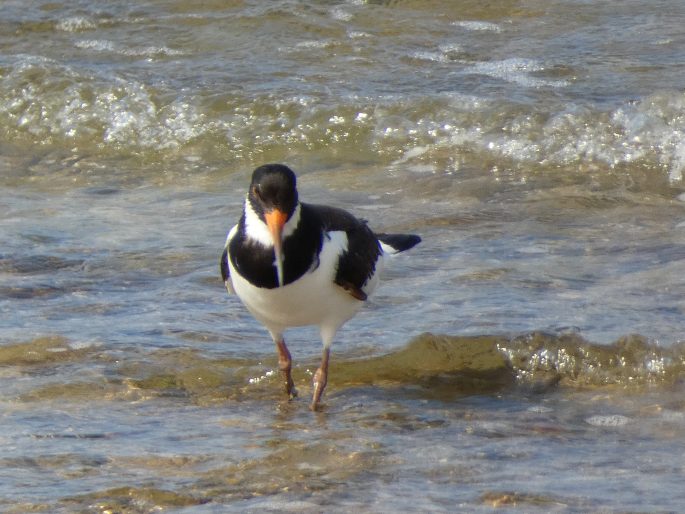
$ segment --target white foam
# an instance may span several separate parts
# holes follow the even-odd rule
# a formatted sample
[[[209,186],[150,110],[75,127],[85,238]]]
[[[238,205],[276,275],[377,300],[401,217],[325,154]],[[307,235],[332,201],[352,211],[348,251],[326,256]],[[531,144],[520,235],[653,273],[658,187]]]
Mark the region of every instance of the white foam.
[[[458,21],[460,22],[455,22],[451,25],[470,31],[485,32],[493,32],[497,33],[502,32],[502,28],[498,25],[494,23],[481,21]]]
[[[99,347],[103,346],[102,341],[98,340],[84,340],[80,341],[70,341],[67,346],[72,350],[82,350],[86,349]]]
[[[668,422],[675,423],[682,423],[685,419],[685,413],[678,411],[670,410],[665,408],[661,413],[661,419]]]
[[[471,69],[471,73],[484,75],[503,80],[511,83],[515,83],[523,86],[536,88],[541,87],[548,87],[559,88],[568,86],[570,82],[563,80],[549,80],[531,76],[531,73],[544,71],[545,67],[539,62],[533,59],[521,58],[511,58],[503,60],[477,63]]]
[[[436,62],[445,63],[449,61],[448,57],[444,53],[440,52],[432,51],[417,51],[410,54],[410,57],[417,60],[429,61]]]
[[[166,106],[158,107],[151,91],[144,84],[116,81],[109,88],[97,91],[91,110],[94,119],[104,121],[103,141],[110,144],[130,145],[133,140],[137,145],[146,148],[165,149],[176,148],[199,136],[210,128],[202,122],[202,117],[193,105],[179,99]],[[72,118],[80,116],[78,110],[72,112],[68,104],[65,111],[59,118],[66,123]]]
[[[81,16],[75,16],[62,19],[56,25],[56,29],[59,30],[69,32],[79,32],[97,29],[97,24],[92,19]]]
[[[592,426],[603,427],[619,427],[627,425],[631,420],[631,418],[621,415],[595,415],[585,419],[585,422]]]
[[[341,21],[351,21],[354,16],[351,12],[339,6],[333,8],[330,12],[333,19]]]
[[[75,45],[77,48],[97,51],[102,52],[107,52],[134,57],[147,57],[170,56],[177,56],[184,55],[183,52],[163,46],[131,47],[127,47],[120,45],[108,40],[82,40],[76,42]]]
[[[447,42],[439,45],[438,46],[437,50],[418,50],[409,54],[409,57],[416,60],[443,63],[449,63],[454,62],[455,56],[463,51],[462,47],[460,44],[453,42]]]
[[[555,411],[551,408],[546,406],[538,405],[536,406],[532,406],[527,409],[528,412],[540,414],[545,414],[550,413]]]
[[[75,45],[78,48],[82,49],[86,49],[98,51],[104,51],[115,52],[115,46],[113,42],[105,40],[82,40],[76,42]]]
[[[420,156],[424,154],[429,151],[429,147],[425,146],[417,146],[419,147],[414,147],[407,150],[401,158],[393,162],[394,165],[401,164],[406,162],[412,159]]]
[[[444,43],[439,45],[439,50],[446,54],[457,53],[464,51],[461,45],[457,43]]]
[[[296,48],[303,49],[301,48],[308,49],[324,49],[334,45],[334,43],[330,40],[323,39],[321,40],[307,40],[299,42],[295,45]]]
[[[685,140],[680,140],[675,146],[671,163],[670,162],[669,179],[672,183],[678,182],[682,182],[684,178],[685,164]],[[685,134],[681,134],[681,136],[685,136]]]

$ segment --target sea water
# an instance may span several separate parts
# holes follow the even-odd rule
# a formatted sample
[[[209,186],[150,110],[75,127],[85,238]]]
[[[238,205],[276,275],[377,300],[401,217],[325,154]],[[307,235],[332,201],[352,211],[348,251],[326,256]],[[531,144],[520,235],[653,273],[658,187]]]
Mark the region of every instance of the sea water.
[[[684,509],[685,406],[683,388],[685,305],[685,67],[685,5],[676,0],[607,2],[574,0],[482,2],[390,1],[17,1],[0,4],[0,508],[6,512],[492,512],[676,512]],[[418,233],[424,242],[388,263],[383,283],[368,303],[336,336],[324,411],[314,414],[306,408],[321,349],[316,329],[287,331],[300,399],[286,401],[270,336],[223,287],[217,265],[228,229],[237,221],[252,168],[267,162],[287,162],[298,174],[301,200],[345,207],[379,231]]]

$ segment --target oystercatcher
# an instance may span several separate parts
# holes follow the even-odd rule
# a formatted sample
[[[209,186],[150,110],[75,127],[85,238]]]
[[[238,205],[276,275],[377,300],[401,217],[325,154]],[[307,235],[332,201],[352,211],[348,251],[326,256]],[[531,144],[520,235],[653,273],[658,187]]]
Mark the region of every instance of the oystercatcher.
[[[222,277],[229,293],[235,293],[254,317],[266,327],[277,347],[280,368],[285,380],[285,389],[291,399],[297,394],[291,375],[292,359],[283,337],[284,330],[290,326],[318,325],[323,345],[322,361],[313,378],[312,410],[317,409],[326,386],[331,344],[338,329],[358,311],[376,287],[385,255],[406,250],[420,242],[420,236],[399,234],[374,234],[364,221],[341,209],[299,202],[295,173],[283,164],[267,164],[254,170],[240,221],[229,231],[220,264]]]

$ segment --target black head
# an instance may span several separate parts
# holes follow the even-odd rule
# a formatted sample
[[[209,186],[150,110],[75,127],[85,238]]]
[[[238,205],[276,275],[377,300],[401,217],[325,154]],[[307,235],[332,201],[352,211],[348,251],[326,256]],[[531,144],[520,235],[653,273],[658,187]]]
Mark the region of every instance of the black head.
[[[298,195],[296,187],[296,177],[293,171],[285,165],[279,164],[268,164],[256,168],[253,173],[248,195],[251,204],[256,213],[263,219],[266,213],[276,210],[286,215],[286,222],[295,211],[298,201]]]
[[[248,199],[253,210],[266,225],[271,235],[273,245],[279,286],[284,285],[284,278],[283,265],[284,261],[283,250],[283,232],[285,225],[295,212],[298,204],[298,198],[295,173],[286,166],[278,164],[268,164],[257,168],[253,173],[248,195]]]

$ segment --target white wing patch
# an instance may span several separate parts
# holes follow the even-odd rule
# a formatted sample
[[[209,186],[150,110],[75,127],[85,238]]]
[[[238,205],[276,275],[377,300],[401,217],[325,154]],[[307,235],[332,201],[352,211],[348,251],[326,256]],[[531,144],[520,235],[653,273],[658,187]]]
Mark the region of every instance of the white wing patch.
[[[394,255],[401,252],[398,251],[398,250],[391,246],[379,240],[382,252],[387,255]]]
[[[226,281],[225,279],[224,283],[228,293],[232,295],[236,293],[235,292],[230,272]],[[230,242],[237,232],[238,226],[236,223],[231,229],[228,234],[226,239],[225,248],[227,248]],[[227,254],[227,266],[230,271],[231,268],[230,259],[230,255]]]

